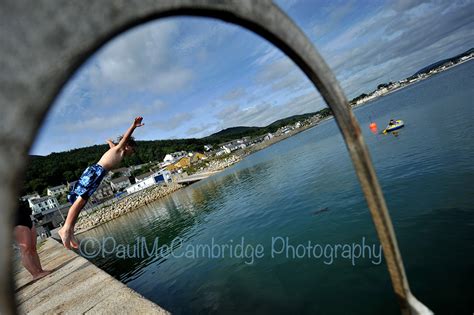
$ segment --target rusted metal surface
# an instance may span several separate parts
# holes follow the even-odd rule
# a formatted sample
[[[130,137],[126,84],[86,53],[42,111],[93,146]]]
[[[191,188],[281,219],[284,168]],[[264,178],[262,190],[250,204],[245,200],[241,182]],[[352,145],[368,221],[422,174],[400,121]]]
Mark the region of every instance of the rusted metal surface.
[[[169,16],[184,15],[211,17],[240,25],[255,32],[271,42],[289,56],[303,71],[319,91],[333,112],[348,149],[365,196],[381,243],[395,292],[399,299],[403,313],[412,314],[428,312],[421,303],[417,303],[410,291],[389,213],[365,143],[359,126],[335,77],[314,47],[301,30],[271,1],[237,0],[220,1],[206,0],[115,0],[101,1],[37,0],[33,2],[24,0],[3,0],[0,5],[0,63],[2,70],[0,74],[0,136],[2,140],[0,154],[0,198],[3,208],[0,223],[0,293],[0,313],[14,313],[15,309],[10,262],[12,219],[20,184],[27,164],[27,154],[43,119],[52,103],[65,83],[78,67],[95,51],[116,35],[136,25],[155,19]]]

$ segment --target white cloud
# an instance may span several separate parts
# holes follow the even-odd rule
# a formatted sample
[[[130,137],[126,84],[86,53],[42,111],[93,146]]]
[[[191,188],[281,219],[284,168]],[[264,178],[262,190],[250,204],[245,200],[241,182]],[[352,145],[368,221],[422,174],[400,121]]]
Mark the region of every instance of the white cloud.
[[[264,66],[262,70],[257,75],[255,81],[263,87],[268,86],[274,91],[290,90],[294,92],[300,89],[304,86],[310,84],[310,82],[304,74],[295,63],[286,56]]]
[[[252,65],[256,66],[260,66],[265,65],[278,59],[282,58],[284,55],[280,50],[271,44],[266,42],[264,42],[259,44],[256,48],[254,54],[252,55],[257,57],[255,59],[252,63]]]
[[[191,113],[187,112],[182,112],[176,114],[170,118],[168,119],[164,119],[153,122],[151,125],[155,128],[166,131],[171,131],[176,129],[180,127],[193,118],[195,116]]]
[[[208,48],[213,46],[217,47],[223,44],[231,38],[240,28],[233,24],[206,18],[190,17],[192,18],[187,18],[186,25],[189,27],[187,31],[175,44],[176,51],[182,54],[188,55],[192,55],[203,48]]]
[[[167,21],[153,22],[139,27],[119,36],[98,52],[95,58],[95,65],[92,69],[94,78],[93,85],[102,88],[112,85],[123,85],[129,89],[142,90],[148,90],[158,93],[169,93],[177,91],[186,86],[194,77],[192,68],[183,66],[172,52],[173,40],[179,33],[179,26],[176,20],[165,20]]]
[[[183,88],[190,83],[194,77],[194,74],[192,70],[184,68],[178,68],[177,68],[164,72],[158,74],[157,79],[153,80],[152,87],[154,91],[161,92],[170,92],[177,91]]]
[[[417,7],[425,2],[428,2],[428,0],[396,0],[398,1],[393,1],[392,6],[393,9],[398,12],[408,11],[412,9]]]
[[[243,97],[247,95],[246,89],[241,87],[239,87],[230,90],[223,94],[220,99],[224,101],[234,101]]]
[[[207,135],[211,133],[210,130],[216,127],[216,124],[214,123],[205,123],[207,124],[202,124],[199,126],[189,128],[186,132],[186,135],[194,137],[201,137],[205,135]]]
[[[343,19],[353,11],[355,3],[351,1],[348,1],[342,4],[334,2],[334,3],[329,2],[326,4],[332,4],[327,10],[327,19],[321,21],[317,20],[309,27],[309,31],[308,36],[312,37],[313,33],[317,39],[321,38],[337,28],[341,23]]]
[[[238,126],[265,126],[275,121],[289,116],[311,112],[314,112],[325,107],[321,97],[317,91],[310,88],[310,90],[290,98],[286,101],[279,105],[273,105],[265,101],[261,101],[256,105],[243,108],[235,104],[226,107],[213,116],[219,121],[218,126],[222,129]]]
[[[131,123],[130,115],[127,113],[120,115],[115,115],[107,117],[90,117],[86,119],[77,121],[74,123],[70,123],[63,125],[63,130],[67,132],[76,133],[82,131],[90,131],[94,132],[99,130],[102,131],[105,129],[111,129],[115,128],[119,126],[127,126],[127,123]]]
[[[135,117],[140,116],[144,116],[144,121],[146,124],[146,115],[161,111],[166,107],[165,103],[160,100],[157,100],[150,104],[134,104],[122,110],[118,109],[112,112],[99,116],[91,111],[83,118],[77,117],[74,122],[65,123],[60,126],[61,131],[68,133],[79,133],[83,131],[90,131],[94,132],[98,131],[105,132],[114,132],[116,128],[127,128],[132,122]]]

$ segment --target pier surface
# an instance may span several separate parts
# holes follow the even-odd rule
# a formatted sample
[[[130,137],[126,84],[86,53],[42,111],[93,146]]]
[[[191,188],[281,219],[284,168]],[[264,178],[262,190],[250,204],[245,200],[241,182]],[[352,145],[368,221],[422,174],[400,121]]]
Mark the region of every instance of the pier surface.
[[[54,270],[50,275],[33,282],[30,274],[22,267],[15,275],[17,305],[21,314],[131,314],[169,314],[165,309],[148,300],[74,252],[66,249],[54,239],[49,238],[41,246],[38,251],[43,269]]]

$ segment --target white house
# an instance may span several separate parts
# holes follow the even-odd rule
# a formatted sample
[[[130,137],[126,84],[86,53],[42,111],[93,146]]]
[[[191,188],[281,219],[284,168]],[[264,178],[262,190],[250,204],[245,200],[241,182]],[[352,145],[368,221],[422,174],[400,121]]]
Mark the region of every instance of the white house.
[[[25,195],[20,198],[23,201],[30,201],[28,200],[32,199],[40,198],[40,195],[37,193],[32,194],[26,195]]]
[[[277,131],[277,135],[280,135],[289,133],[292,129],[290,126],[283,126],[285,127],[280,127]]]
[[[131,194],[139,191],[149,187],[155,184],[153,180],[151,180],[147,179],[139,182],[128,187],[126,189],[127,194]]]
[[[36,198],[28,200],[30,208],[32,209],[33,214],[37,214],[47,210],[52,209],[59,206],[59,204],[56,198],[54,197],[48,196],[46,197]]]
[[[154,185],[157,184],[163,183],[167,183],[171,181],[171,174],[169,171],[165,170],[160,170],[160,171],[153,173],[148,173],[141,175],[147,175],[143,177],[138,181],[138,179],[136,183],[137,184],[132,185],[126,189],[127,193],[130,194],[144,189]]]
[[[123,176],[131,176],[131,171],[130,169],[126,167],[122,167],[122,168],[115,169],[110,171],[110,175],[113,175],[118,173],[122,175]]]
[[[274,137],[272,133],[268,133],[263,139],[265,141],[272,139]]]
[[[232,141],[225,143],[221,144],[221,149],[222,149],[228,154],[236,150],[246,147],[242,140],[235,140],[237,141]],[[242,145],[243,143],[243,147]]]
[[[68,191],[67,186],[65,185],[61,185],[53,187],[48,187],[47,190],[47,195],[49,196],[56,197],[64,193],[67,193]]]
[[[147,165],[149,163],[142,163],[144,164],[134,165],[133,165],[129,167],[130,171],[132,171],[140,169]]]
[[[145,173],[135,177],[135,181],[136,183],[140,182],[154,174],[154,172],[149,172]]]
[[[118,191],[123,189],[131,185],[129,178],[125,176],[124,176],[111,180],[111,182],[110,183],[113,190]]]
[[[171,154],[166,154],[163,161],[164,163],[168,163],[167,165],[171,164],[177,161],[183,157],[187,156],[187,152],[183,151],[178,151],[180,152],[169,153]]]
[[[219,150],[214,154],[218,157],[227,153],[228,152],[224,149],[221,149]]]

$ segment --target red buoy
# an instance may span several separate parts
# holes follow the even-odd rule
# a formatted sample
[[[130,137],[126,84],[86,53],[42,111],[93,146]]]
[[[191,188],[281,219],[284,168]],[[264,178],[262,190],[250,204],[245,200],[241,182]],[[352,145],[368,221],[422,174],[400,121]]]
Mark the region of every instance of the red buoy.
[[[372,133],[376,134],[377,132],[377,124],[375,122],[371,122],[369,126],[370,129]]]

